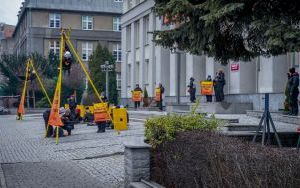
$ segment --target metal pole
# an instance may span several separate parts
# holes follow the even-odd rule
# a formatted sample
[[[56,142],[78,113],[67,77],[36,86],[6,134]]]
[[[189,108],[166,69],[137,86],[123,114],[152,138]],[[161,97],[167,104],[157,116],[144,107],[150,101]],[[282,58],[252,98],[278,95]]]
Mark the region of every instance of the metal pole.
[[[177,51],[176,53],[177,57],[176,55],[177,71],[177,91],[176,100],[177,104],[180,104],[180,61],[181,55],[180,57],[180,52]]]
[[[106,93],[107,101],[109,98],[109,72],[107,67],[106,69]]]

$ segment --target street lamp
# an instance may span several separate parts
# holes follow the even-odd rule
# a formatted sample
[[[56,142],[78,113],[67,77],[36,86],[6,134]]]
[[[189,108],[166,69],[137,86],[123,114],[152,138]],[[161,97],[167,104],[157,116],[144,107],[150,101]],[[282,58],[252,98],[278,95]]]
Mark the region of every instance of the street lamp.
[[[176,54],[176,58],[177,74],[177,82],[176,97],[176,103],[179,104],[180,104],[180,79],[181,81],[180,72],[180,67],[181,53],[184,53],[178,49],[178,44],[176,43],[175,42],[173,46],[170,50],[172,54]]]
[[[106,93],[105,91],[107,99],[109,99],[109,72],[113,71],[114,67],[114,65],[109,64],[109,61],[105,61],[105,64],[101,65],[100,65],[102,72],[105,72],[106,74]]]

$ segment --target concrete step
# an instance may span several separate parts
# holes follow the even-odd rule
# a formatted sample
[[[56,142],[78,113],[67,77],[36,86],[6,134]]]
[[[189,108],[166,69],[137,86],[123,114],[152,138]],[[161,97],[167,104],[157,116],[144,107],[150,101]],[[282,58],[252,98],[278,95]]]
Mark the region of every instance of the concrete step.
[[[141,182],[133,182],[129,184],[129,188],[165,188],[165,187],[158,184],[152,181],[149,181],[141,180]]]
[[[275,121],[291,124],[300,125],[300,116],[292,116],[283,114],[283,112],[278,112],[278,111],[276,112],[271,112],[271,116],[274,122]],[[247,111],[247,115],[251,117],[261,118],[263,114],[263,111],[259,111],[249,110],[251,111]]]
[[[237,123],[231,123],[229,124],[224,126],[224,127],[226,130],[227,131],[256,131],[258,129],[258,125],[252,125],[248,124],[248,125]]]

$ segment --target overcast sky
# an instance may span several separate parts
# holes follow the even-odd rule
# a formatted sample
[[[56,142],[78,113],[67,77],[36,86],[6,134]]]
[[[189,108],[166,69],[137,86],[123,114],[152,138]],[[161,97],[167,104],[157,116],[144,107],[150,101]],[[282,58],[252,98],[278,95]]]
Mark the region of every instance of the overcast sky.
[[[0,0],[0,22],[3,22],[8,24],[15,25],[17,24],[17,14],[20,9],[21,3],[24,0]]]

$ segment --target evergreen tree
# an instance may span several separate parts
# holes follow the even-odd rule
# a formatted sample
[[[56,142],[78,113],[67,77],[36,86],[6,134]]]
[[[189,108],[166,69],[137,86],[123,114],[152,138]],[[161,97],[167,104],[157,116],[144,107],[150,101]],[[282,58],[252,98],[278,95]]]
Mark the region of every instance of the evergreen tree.
[[[21,89],[23,84],[23,80],[21,79],[25,77],[25,75],[26,63],[28,58],[32,58],[36,69],[37,70],[39,75],[43,78],[53,78],[57,73],[57,67],[56,65],[51,63],[41,55],[37,54],[38,53],[34,53],[28,56],[27,56],[23,54],[19,55],[14,54],[10,55],[5,54],[1,55],[0,60],[0,71],[4,78],[4,82],[1,82],[0,85],[1,91],[1,95],[15,95],[20,94]]]
[[[90,58],[89,65],[89,67],[90,73],[95,85],[98,90],[98,92],[102,92],[105,91],[105,87],[106,81],[105,72],[102,72],[101,67],[101,65],[105,64],[105,61],[107,61],[115,67],[115,62],[112,55],[106,47],[102,47],[101,44],[98,44],[95,51],[93,53]],[[117,104],[118,102],[117,84],[116,81],[116,72],[114,68],[113,71],[109,72],[109,102],[112,103]],[[90,85],[89,89],[91,93],[92,87]]]
[[[295,52],[300,50],[300,32],[299,28],[300,14],[300,1],[288,0],[156,0],[155,11],[158,15],[163,17],[166,25],[175,24],[175,29],[154,32],[155,42],[160,45],[170,48],[176,43],[179,49],[198,55],[205,54],[224,64],[228,63],[229,60],[249,60],[254,57],[262,55],[267,56],[273,55],[274,56],[290,52]]]

